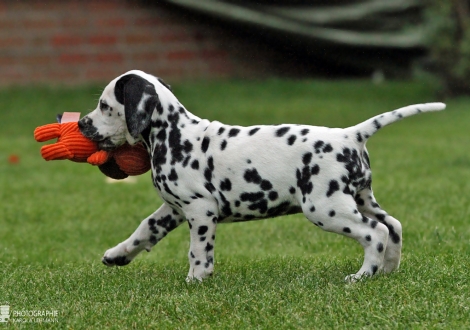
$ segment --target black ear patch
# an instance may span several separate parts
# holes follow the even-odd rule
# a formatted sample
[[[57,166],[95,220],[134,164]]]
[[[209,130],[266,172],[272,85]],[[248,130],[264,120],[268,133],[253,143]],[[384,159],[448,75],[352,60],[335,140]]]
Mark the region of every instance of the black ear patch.
[[[136,139],[150,124],[152,113],[159,102],[159,98],[153,85],[147,80],[135,74],[130,74],[122,77],[116,82],[114,93],[118,102],[124,104],[126,124],[130,135]]]
[[[130,80],[134,78],[137,78],[144,79],[134,74],[129,74],[124,76],[123,76],[116,82],[114,92],[116,99],[119,103],[124,104],[124,89],[126,85],[129,81]]]

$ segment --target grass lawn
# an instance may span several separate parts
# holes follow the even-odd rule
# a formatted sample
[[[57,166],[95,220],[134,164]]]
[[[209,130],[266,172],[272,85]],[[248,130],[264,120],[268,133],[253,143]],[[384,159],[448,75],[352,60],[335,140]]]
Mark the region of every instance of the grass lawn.
[[[378,276],[355,284],[344,283],[345,275],[356,272],[362,263],[363,253],[359,244],[341,236],[324,232],[310,223],[300,214],[262,221],[220,225],[217,230],[215,275],[202,283],[186,283],[189,230],[185,224],[175,230],[149,253],[143,253],[127,267],[107,269],[100,260],[104,251],[127,238],[142,220],[162,204],[152,186],[149,173],[139,176],[135,184],[107,184],[101,172],[92,166],[65,161],[45,162],[39,155],[40,144],[34,141],[32,132],[36,126],[54,122],[56,113],[79,111],[84,114],[95,107],[102,87],[91,86],[81,88],[24,88],[0,90],[0,305],[10,305],[11,321],[4,329],[31,328],[31,324],[21,324],[18,320],[31,321],[30,317],[14,317],[14,311],[57,311],[56,323],[35,323],[33,328],[112,329],[310,329],[395,328],[425,329],[436,328],[457,329],[470,328],[470,201],[470,98],[450,100],[446,111],[412,117],[382,130],[369,141],[375,195],[383,208],[402,222],[404,230],[402,267],[394,274]],[[351,126],[374,115],[413,103],[436,101],[429,88],[418,83],[394,82],[374,85],[367,81],[290,81],[270,80],[257,82],[236,81],[175,85],[174,92],[189,111],[201,117],[238,125],[296,123],[336,127]],[[19,156],[19,162],[11,162],[11,155]]]

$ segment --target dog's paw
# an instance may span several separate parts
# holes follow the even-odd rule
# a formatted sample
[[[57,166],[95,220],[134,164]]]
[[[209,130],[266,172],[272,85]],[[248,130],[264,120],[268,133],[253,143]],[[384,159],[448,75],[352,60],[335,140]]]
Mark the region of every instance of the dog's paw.
[[[197,282],[201,282],[209,277],[213,276],[213,269],[212,269],[208,271],[207,270],[198,272],[193,269],[191,269],[187,277],[186,278],[186,282],[191,283]]]
[[[102,263],[107,266],[124,266],[128,264],[132,261],[132,258],[129,258],[127,251],[122,247],[122,244],[119,244],[119,245],[106,251],[102,259]]]
[[[351,274],[345,277],[345,282],[351,283],[355,283],[363,280],[371,276],[370,274],[364,273],[362,274]]]
[[[189,283],[198,283],[202,282],[203,279],[201,278],[196,277],[192,276],[187,276],[186,278],[186,282]]]
[[[105,265],[110,267],[115,266],[124,266],[130,263],[131,261],[132,260],[128,260],[125,256],[121,256],[113,258],[111,258],[104,256],[102,259],[102,263]]]

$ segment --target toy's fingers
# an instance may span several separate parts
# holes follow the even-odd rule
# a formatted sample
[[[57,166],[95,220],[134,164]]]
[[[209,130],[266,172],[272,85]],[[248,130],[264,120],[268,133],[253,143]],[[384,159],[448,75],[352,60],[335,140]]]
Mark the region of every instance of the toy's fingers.
[[[34,137],[36,141],[41,142],[47,141],[60,136],[60,124],[56,123],[52,124],[50,124],[42,126],[36,128],[34,132]]]
[[[47,161],[54,160],[60,160],[69,159],[73,158],[73,155],[69,150],[59,143],[55,143],[57,144],[47,145],[42,147],[41,150],[41,154],[43,158]]]
[[[101,150],[94,153],[90,156],[87,158],[87,162],[91,164],[92,165],[102,165],[108,161],[110,155],[107,151]]]

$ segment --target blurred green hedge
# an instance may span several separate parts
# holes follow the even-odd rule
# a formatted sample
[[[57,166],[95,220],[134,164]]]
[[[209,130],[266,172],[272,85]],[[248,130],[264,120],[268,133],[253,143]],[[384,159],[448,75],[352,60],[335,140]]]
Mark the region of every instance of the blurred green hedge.
[[[432,65],[432,71],[438,76],[444,95],[453,96],[464,94],[470,94],[470,1],[466,0],[430,0],[425,15],[428,28],[428,32],[427,41],[430,52],[430,58]]]

